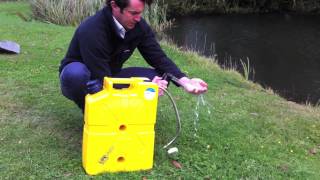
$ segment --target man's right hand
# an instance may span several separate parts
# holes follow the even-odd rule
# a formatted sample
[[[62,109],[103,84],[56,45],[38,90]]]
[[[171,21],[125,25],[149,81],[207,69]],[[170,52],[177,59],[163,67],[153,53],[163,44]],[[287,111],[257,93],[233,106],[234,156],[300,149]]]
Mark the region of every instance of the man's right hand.
[[[163,89],[167,89],[168,82],[167,81],[162,79],[161,77],[155,76],[153,80],[151,81],[154,83],[156,83],[159,87],[159,91],[158,95],[161,96],[165,95],[164,94],[164,93]]]

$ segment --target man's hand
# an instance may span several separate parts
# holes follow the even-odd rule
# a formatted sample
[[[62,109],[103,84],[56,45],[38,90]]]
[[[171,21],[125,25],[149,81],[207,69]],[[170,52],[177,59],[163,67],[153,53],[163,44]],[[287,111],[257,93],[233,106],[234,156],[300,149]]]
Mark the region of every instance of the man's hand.
[[[179,84],[181,84],[186,91],[193,94],[201,94],[207,91],[207,87],[208,87],[207,83],[202,80],[198,78],[194,78],[190,79],[186,77],[183,77],[179,79]]]
[[[167,81],[162,79],[161,77],[155,76],[153,80],[151,81],[154,83],[156,83],[159,87],[159,91],[158,95],[160,96],[164,95],[164,91],[161,89],[167,89],[168,82]]]

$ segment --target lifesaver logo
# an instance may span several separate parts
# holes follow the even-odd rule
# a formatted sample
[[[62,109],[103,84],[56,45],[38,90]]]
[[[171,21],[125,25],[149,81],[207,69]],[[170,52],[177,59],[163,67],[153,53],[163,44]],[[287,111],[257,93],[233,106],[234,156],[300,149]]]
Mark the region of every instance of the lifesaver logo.
[[[154,99],[156,95],[156,90],[153,88],[149,88],[145,90],[144,95],[145,99],[150,100]]]

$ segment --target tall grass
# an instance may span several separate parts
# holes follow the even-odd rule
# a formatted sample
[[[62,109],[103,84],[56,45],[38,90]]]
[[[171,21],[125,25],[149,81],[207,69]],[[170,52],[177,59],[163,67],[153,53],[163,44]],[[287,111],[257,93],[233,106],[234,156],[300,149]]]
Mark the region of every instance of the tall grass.
[[[250,65],[250,62],[248,56],[247,58],[247,62],[244,62],[244,61],[240,59],[241,66],[243,71],[243,75],[246,80],[249,80],[251,72],[252,74],[252,79],[253,77],[255,72]]]
[[[34,18],[47,22],[62,25],[77,25],[87,17],[94,14],[98,10],[104,6],[106,0],[29,0],[32,8]],[[160,32],[167,28],[171,26],[172,22],[167,20],[166,16],[167,10],[167,4],[166,6],[163,0],[160,5],[160,0],[155,0],[151,7],[146,7],[143,15],[146,20],[156,32]]]
[[[82,20],[91,15],[95,13],[104,4],[104,0],[30,0],[31,5],[34,18],[44,21],[56,24],[63,25],[78,25]]]
[[[157,33],[162,32],[163,30],[172,26],[172,21],[169,21],[167,18],[167,13],[168,5],[164,3],[164,0],[155,0],[153,4],[145,9],[143,16],[145,19]]]

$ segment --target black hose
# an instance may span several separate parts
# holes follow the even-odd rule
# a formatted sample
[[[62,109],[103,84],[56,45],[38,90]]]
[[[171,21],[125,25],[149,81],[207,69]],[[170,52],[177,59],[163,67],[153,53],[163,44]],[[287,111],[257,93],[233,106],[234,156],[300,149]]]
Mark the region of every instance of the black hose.
[[[173,105],[175,112],[177,120],[176,134],[171,141],[170,141],[164,146],[162,147],[165,149],[169,147],[169,146],[175,142],[179,135],[181,131],[181,123],[180,116],[178,110],[178,109],[174,100],[172,97],[172,96],[166,89],[159,87],[160,88],[169,96],[169,98],[171,101]]]

